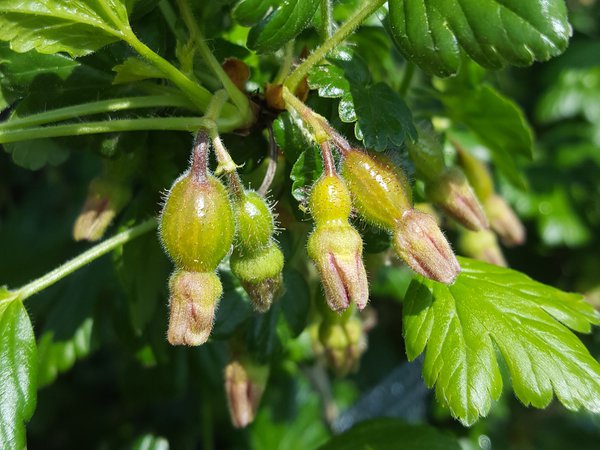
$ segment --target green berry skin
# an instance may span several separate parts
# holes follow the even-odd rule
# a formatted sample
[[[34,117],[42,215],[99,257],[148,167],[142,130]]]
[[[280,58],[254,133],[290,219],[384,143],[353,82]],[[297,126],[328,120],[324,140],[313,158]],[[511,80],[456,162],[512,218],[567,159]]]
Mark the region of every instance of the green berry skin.
[[[352,195],[354,206],[362,217],[367,221],[377,226],[390,230],[394,228],[395,222],[401,218],[403,213],[412,208],[411,190],[405,175],[393,162],[382,156],[371,155],[361,151],[354,150],[347,153],[342,163],[342,174]]]
[[[258,193],[251,191],[245,191],[242,198],[235,202],[234,208],[237,225],[237,229],[236,246],[244,253],[252,254],[270,244],[274,230],[274,222],[272,213],[266,201]]]
[[[266,312],[280,293],[283,282],[282,272],[284,263],[284,258],[283,254],[275,242],[272,239],[269,244],[261,250],[255,251],[252,255],[246,254],[242,254],[238,248],[235,249],[230,259],[230,265],[232,273],[237,277],[249,296],[255,308],[259,312]]]
[[[281,251],[275,243],[271,241],[271,244],[267,246],[264,250],[257,252],[252,256],[243,255],[236,249],[232,254],[230,261],[230,266],[233,274],[242,281],[252,283],[258,283],[268,278],[272,278],[276,277],[281,273],[284,263],[284,257]]]
[[[233,241],[235,230],[234,213],[226,189],[218,179],[211,175],[199,181],[194,179],[188,171],[182,176],[176,180],[167,196],[160,220],[159,234],[165,250],[178,268],[189,271],[202,272],[213,272],[229,251]]]
[[[322,176],[314,185],[311,191],[309,199],[309,207],[313,218],[318,226],[330,223],[343,222],[347,221],[351,211],[351,198],[350,193],[343,180],[336,176]]]

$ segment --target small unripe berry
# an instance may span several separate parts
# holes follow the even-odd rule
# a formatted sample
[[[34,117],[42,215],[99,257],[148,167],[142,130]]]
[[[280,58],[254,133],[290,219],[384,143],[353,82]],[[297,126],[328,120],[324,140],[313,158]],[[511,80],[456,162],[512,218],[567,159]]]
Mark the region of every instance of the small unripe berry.
[[[344,183],[338,176],[328,175],[320,178],[314,185],[310,195],[309,202],[311,213],[315,221],[315,228],[309,237],[307,247],[308,255],[316,264],[324,289],[327,302],[333,311],[344,311],[351,303],[355,303],[359,309],[363,309],[368,301],[368,282],[362,258],[362,240],[360,236],[348,221],[351,202],[349,193]]]
[[[211,175],[207,175],[200,179],[195,179],[189,171],[176,180],[169,192],[161,215],[159,232],[163,244],[167,252],[177,267],[188,271],[207,272],[213,272],[229,251],[233,241],[235,226],[233,212],[226,189],[218,179]]]
[[[274,229],[274,222],[272,213],[266,201],[258,193],[251,191],[245,191],[242,198],[236,201],[234,205],[234,209],[237,226],[237,232],[236,245],[244,252],[251,252],[266,246],[271,242]]]
[[[282,284],[282,272],[284,261],[283,255],[273,238],[274,226],[274,221],[272,213],[265,199],[255,192],[249,191],[242,191],[234,203],[234,211],[237,224],[237,234],[235,242],[235,248],[230,260],[231,271],[238,279],[250,297],[256,310],[260,312],[266,312],[280,291]]]
[[[242,254],[237,248],[233,253],[230,259],[230,265],[232,272],[238,279],[250,297],[256,310],[260,312],[266,312],[281,289],[283,281],[281,272],[283,268],[284,262],[283,254],[273,241],[268,246],[251,254],[248,253]]]
[[[342,163],[342,174],[352,195],[354,205],[363,218],[369,222],[387,229],[393,228],[395,222],[404,212],[412,207],[411,192],[408,181],[402,170],[384,156],[368,154],[358,150],[352,150],[346,154]]]
[[[524,244],[526,237],[526,231],[524,225],[511,207],[503,198],[496,194],[493,194],[484,201],[484,206],[490,221],[491,228],[497,233],[504,245],[509,246],[514,246]]]
[[[459,243],[459,247],[464,255],[502,267],[507,267],[507,263],[497,240],[496,234],[490,230],[483,230],[476,232],[464,230],[461,235]]]
[[[439,174],[439,176],[426,183],[426,191],[427,197],[447,214],[462,225],[471,230],[476,231],[488,228],[489,224],[485,213],[476,195],[461,170],[457,168],[448,168]]]

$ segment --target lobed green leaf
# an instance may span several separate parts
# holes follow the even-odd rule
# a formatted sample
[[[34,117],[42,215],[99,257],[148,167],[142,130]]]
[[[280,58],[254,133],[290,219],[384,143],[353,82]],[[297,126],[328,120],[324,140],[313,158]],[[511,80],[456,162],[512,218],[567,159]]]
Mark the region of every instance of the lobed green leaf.
[[[110,43],[120,40],[123,36],[123,30],[129,26],[126,5],[122,0],[3,0],[0,4],[0,40],[9,41],[12,49],[18,52],[26,52],[32,50],[47,54],[65,52],[74,57],[88,54]]]
[[[467,426],[489,412],[493,400],[498,399],[502,391],[502,379],[497,359],[497,348],[508,368],[515,394],[524,404],[542,408],[550,403],[554,394],[568,409],[577,410],[583,407],[593,412],[600,412],[600,366],[581,342],[569,329],[585,333],[590,332],[592,324],[600,324],[600,317],[581,295],[567,293],[539,283],[516,271],[460,257],[462,272],[453,285],[449,286],[420,278],[414,280],[406,295],[403,316],[407,355],[412,360],[425,351],[423,374],[426,382],[430,387],[436,385],[436,397],[448,406],[452,414]]]

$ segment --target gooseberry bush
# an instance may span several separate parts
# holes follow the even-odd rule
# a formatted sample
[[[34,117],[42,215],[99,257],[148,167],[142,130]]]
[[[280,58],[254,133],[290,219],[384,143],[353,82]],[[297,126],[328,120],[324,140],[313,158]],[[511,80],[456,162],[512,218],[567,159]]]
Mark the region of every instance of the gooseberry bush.
[[[0,143],[4,146],[0,183],[0,339],[0,449],[57,448],[454,449],[543,445],[526,425],[511,443],[511,427],[535,421],[535,408],[548,408],[565,423],[589,423],[579,437],[599,432],[593,414],[600,412],[600,367],[592,329],[600,320],[594,305],[598,256],[593,250],[600,223],[597,176],[599,143],[600,47],[593,2],[572,2],[571,17],[564,0],[338,0],[1,0],[0,5]]]

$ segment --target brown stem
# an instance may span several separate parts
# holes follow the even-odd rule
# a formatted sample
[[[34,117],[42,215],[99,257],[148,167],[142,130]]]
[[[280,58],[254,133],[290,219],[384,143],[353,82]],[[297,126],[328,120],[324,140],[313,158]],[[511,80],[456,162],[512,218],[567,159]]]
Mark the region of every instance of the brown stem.
[[[260,187],[258,190],[259,195],[264,197],[269,189],[272,183],[276,173],[277,168],[277,164],[278,148],[276,142],[274,138],[274,133],[272,124],[271,122],[268,126],[269,145],[268,164],[267,169],[264,177]]]
[[[330,145],[328,141],[324,141],[326,142],[321,143],[321,153],[324,167],[324,171],[327,176],[331,176],[335,175],[336,170],[335,169],[335,165]]]
[[[208,178],[208,164],[209,142],[209,135],[204,131],[199,131],[196,135],[194,140],[192,156],[191,171],[192,181],[199,183],[205,183]]]

